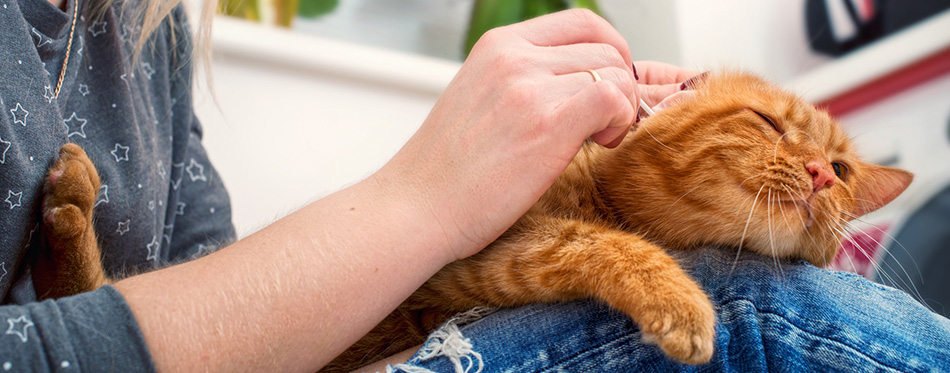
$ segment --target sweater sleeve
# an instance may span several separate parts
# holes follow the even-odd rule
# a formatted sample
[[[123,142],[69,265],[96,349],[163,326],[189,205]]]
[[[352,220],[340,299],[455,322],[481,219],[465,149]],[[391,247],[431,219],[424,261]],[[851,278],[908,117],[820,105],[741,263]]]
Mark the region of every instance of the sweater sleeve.
[[[187,261],[212,252],[229,244],[236,239],[236,233],[232,223],[230,199],[225,187],[201,143],[201,128],[195,118],[189,134],[184,157],[173,172],[181,172],[174,181],[173,188],[177,187],[174,204],[168,206],[173,209],[168,214],[174,214],[174,226],[170,243],[169,260],[173,262]]]
[[[0,368],[4,371],[67,372],[76,371],[155,372],[154,366],[141,333],[127,304],[118,292],[111,286],[105,286],[96,291],[56,300],[0,307],[0,318],[4,332],[0,337]]]
[[[178,56],[191,56],[193,52],[190,25],[182,7],[178,7],[170,16],[175,19],[175,34],[183,36],[176,39],[171,65],[170,90],[173,104],[170,109],[176,139],[173,148],[171,177],[166,225],[170,236],[167,260],[174,263],[190,260],[224,247],[236,239],[236,233],[232,222],[230,198],[222,180],[212,164],[209,156],[202,144],[203,129],[193,110],[193,67],[191,58],[178,58]]]

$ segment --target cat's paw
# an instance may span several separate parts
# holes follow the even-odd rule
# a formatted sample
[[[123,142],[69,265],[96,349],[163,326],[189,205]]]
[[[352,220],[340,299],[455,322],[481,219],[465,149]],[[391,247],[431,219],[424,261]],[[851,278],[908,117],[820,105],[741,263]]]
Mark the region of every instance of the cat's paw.
[[[33,267],[34,287],[41,298],[54,298],[95,289],[104,282],[104,277],[94,231],[92,217],[100,186],[100,180],[93,164],[79,146],[74,144],[66,144],[60,150],[59,157],[50,169],[44,186],[44,196],[42,208],[42,231],[47,244],[44,252],[40,253]]]
[[[52,235],[47,237],[51,242],[56,241],[68,240],[84,233],[87,227],[92,224],[92,213],[97,199],[100,186],[100,180],[95,167],[80,147],[75,144],[68,143],[62,146],[59,157],[49,170],[44,189],[45,193],[43,203],[43,218],[45,226]]]
[[[644,340],[649,343],[657,344],[667,355],[683,363],[690,364],[700,364],[708,362],[713,354],[715,338],[715,313],[712,305],[705,293],[696,284],[691,284],[690,289],[679,292],[674,296],[664,302],[653,305],[641,315],[640,326]]]

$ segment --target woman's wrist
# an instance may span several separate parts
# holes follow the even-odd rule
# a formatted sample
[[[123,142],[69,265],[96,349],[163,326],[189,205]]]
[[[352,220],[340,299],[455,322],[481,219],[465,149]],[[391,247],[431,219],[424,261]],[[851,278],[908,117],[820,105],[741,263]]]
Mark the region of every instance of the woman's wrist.
[[[418,172],[418,168],[425,168],[425,164],[408,164],[398,155],[384,167],[360,183],[357,189],[353,190],[354,195],[372,196],[375,205],[366,207],[378,209],[379,219],[395,230],[392,244],[401,245],[403,250],[408,250],[420,260],[425,259],[436,271],[451,262],[461,258],[457,253],[463,249],[477,250],[481,248],[468,248],[475,245],[460,237],[458,232],[464,228],[457,225],[452,214],[462,212],[447,200],[452,198],[445,195],[438,182],[427,173]]]

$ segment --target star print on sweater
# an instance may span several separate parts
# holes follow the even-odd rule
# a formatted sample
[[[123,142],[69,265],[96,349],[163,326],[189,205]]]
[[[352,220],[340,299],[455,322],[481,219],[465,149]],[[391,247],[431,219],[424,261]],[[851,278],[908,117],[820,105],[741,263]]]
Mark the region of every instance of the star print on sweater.
[[[73,112],[69,119],[64,120],[63,122],[66,127],[67,138],[76,135],[80,137],[86,138],[85,127],[88,121],[85,119],[79,118],[75,112]]]
[[[126,146],[122,146],[122,145],[116,142],[115,147],[110,153],[115,157],[116,162],[125,161],[129,161],[128,153],[130,148]]]
[[[26,125],[26,120],[29,114],[29,112],[22,107],[20,103],[17,103],[15,108],[10,110],[13,116],[13,122],[21,124],[25,127]]]
[[[24,343],[28,341],[29,337],[28,333],[28,329],[35,325],[32,321],[26,318],[26,316],[21,316],[15,319],[11,318],[7,319],[9,326],[5,334],[17,336]]]

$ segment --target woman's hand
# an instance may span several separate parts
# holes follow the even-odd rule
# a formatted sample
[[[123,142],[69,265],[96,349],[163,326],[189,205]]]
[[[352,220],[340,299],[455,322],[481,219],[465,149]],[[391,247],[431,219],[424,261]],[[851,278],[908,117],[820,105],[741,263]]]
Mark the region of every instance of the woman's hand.
[[[636,118],[640,95],[628,47],[624,39],[603,19],[588,10],[569,10],[489,31],[479,41],[420,129],[390,163],[374,176],[384,183],[392,183],[417,197],[416,203],[427,208],[441,227],[443,234],[432,248],[444,249],[447,262],[472,255],[498,237],[532,205],[564,170],[587,138],[609,147],[617,146]],[[648,69],[639,73],[652,84],[677,83],[695,74],[667,65],[648,63]],[[650,103],[666,88],[650,89]],[[602,80],[596,83],[589,70],[594,70]]]

